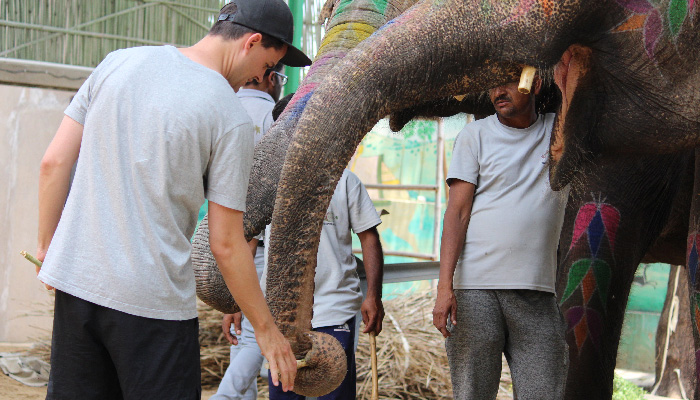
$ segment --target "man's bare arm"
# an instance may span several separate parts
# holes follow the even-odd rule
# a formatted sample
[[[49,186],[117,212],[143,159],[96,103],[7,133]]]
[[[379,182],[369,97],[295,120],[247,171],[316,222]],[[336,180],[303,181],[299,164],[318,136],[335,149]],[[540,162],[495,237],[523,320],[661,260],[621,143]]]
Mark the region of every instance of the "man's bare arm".
[[[384,311],[382,301],[383,263],[383,253],[379,235],[376,226],[357,234],[361,244],[366,277],[368,286],[367,296],[362,305],[361,310],[363,321],[365,325],[364,333],[373,332],[378,335],[382,329],[382,323],[384,316]]]
[[[296,371],[296,360],[288,342],[277,328],[263,296],[258,280],[250,248],[245,239],[243,228],[243,212],[225,207],[210,201],[209,206],[209,217],[210,247],[228,288],[242,311],[250,321],[256,333],[256,338],[263,354],[269,361],[273,383],[277,385],[280,377],[284,391],[292,390]]]
[[[84,126],[65,115],[42,159],[40,167],[39,186],[39,219],[38,230],[37,259],[43,262],[47,251],[60,219],[66,201],[70,186],[70,176],[73,166],[77,160],[80,149]]]
[[[453,325],[457,324],[456,315],[457,305],[454,297],[453,280],[456,265],[463,248],[471,213],[475,189],[475,185],[468,182],[454,179],[450,187],[448,205],[444,216],[443,229],[440,253],[440,267],[437,298],[433,313],[433,324],[446,337],[451,336],[446,326],[448,317]]]

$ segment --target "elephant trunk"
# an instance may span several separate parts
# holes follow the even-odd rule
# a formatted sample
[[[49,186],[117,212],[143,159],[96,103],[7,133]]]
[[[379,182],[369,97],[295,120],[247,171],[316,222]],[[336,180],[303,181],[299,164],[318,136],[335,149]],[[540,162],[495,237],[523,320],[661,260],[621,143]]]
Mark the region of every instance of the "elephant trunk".
[[[248,241],[260,233],[271,220],[279,178],[288,147],[298,122],[308,102],[318,85],[347,53],[372,34],[389,20],[398,15],[414,4],[418,0],[395,0],[391,1],[363,0],[356,0],[351,3],[335,7],[326,27],[326,33],[312,65],[307,75],[284,111],[256,147],[255,156],[248,187],[247,202],[248,206],[244,218],[244,228]]]
[[[278,189],[272,224],[267,286],[267,300],[281,330],[290,340],[295,351],[302,354],[308,350],[308,342],[301,338],[311,325],[316,257],[323,216],[339,178],[361,140],[379,119],[393,112],[433,99],[485,89],[514,80],[513,70],[502,68],[512,62],[551,67],[556,63],[566,47],[563,31],[569,21],[559,21],[552,13],[550,26],[526,23],[527,15],[505,14],[503,3],[496,3],[487,14],[477,3],[458,0],[447,0],[441,2],[423,1],[388,23],[344,58],[325,81],[317,87],[304,112],[288,150]],[[527,38],[519,38],[526,26],[530,30]],[[530,14],[542,12],[536,4]],[[506,46],[503,39],[515,39]],[[553,38],[560,38],[564,43],[555,42]]]
[[[309,72],[283,112],[255,148],[255,155],[247,195],[247,208],[244,218],[244,229],[247,240],[250,240],[262,231],[271,220],[278,183],[284,160],[296,126],[308,102],[318,85],[347,53],[388,21],[414,4],[418,0],[395,0],[391,1],[371,0],[356,0],[348,4],[338,6],[329,20],[326,34]],[[239,310],[224,281],[209,247],[208,217],[206,215],[193,239],[193,261],[198,297],[207,304],[224,313],[233,313]]]

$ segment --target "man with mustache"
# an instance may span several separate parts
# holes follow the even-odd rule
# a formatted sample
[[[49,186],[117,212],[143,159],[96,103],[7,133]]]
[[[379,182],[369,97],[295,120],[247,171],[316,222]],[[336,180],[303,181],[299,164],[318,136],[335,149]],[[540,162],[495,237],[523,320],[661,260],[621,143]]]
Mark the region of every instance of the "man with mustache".
[[[511,369],[514,391],[519,399],[562,399],[569,358],[565,341],[566,326],[557,304],[555,294],[556,253],[568,192],[556,193],[550,189],[546,163],[554,114],[538,115],[535,110],[535,96],[541,89],[541,80],[537,77],[530,95],[520,94],[517,81],[489,90],[489,97],[495,108],[496,114],[466,126],[456,139],[447,181],[450,187],[448,206],[444,216],[437,301],[433,311],[434,325],[445,337],[455,399],[496,399],[501,371],[501,354],[504,353]]]

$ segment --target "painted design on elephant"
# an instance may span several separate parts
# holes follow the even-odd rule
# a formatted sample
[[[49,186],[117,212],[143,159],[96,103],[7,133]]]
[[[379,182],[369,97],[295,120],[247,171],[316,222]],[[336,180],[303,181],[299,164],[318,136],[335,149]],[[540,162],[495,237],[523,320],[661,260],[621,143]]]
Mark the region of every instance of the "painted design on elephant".
[[[369,2],[379,13],[384,14],[387,6],[387,0],[373,0]],[[341,0],[338,4],[337,8],[334,15],[339,15],[346,11],[345,9],[356,0]]]
[[[372,0],[364,2],[361,5],[351,4],[359,0],[341,0],[338,4],[334,12],[333,21],[329,21],[329,25],[336,21],[349,21],[342,23],[338,23],[330,28],[325,34],[317,53],[317,62],[321,55],[325,54],[325,48],[330,44],[335,45],[342,43],[354,42],[353,47],[374,33],[377,29],[376,27],[364,22],[359,22],[365,19],[354,15],[359,10],[376,12],[377,14],[384,15],[388,4],[388,0]],[[338,40],[340,36],[344,40]],[[347,49],[349,47],[343,46]]]
[[[670,0],[667,5],[659,4],[659,1],[645,0],[617,0],[615,1],[630,12],[630,16],[613,30],[613,32],[626,32],[636,30],[643,30],[643,39],[645,51],[650,59],[654,59],[656,46],[666,31],[672,41],[677,39],[684,21],[694,12],[695,6],[695,0]],[[668,29],[663,29],[666,22]]]
[[[600,257],[602,245],[606,240],[611,253],[614,249],[616,235],[620,220],[620,212],[614,207],[599,200],[584,204],[579,210],[575,219],[573,236],[569,250],[584,248],[589,257],[580,258],[571,265],[568,276],[567,285],[561,300],[562,304],[576,293],[580,293],[581,299],[581,305],[571,307],[566,310],[565,315],[570,330],[573,330],[576,343],[580,353],[586,339],[590,339],[596,347],[600,348],[600,339],[603,329],[603,322],[601,314],[592,304],[594,299],[599,309],[605,310],[609,291],[612,269],[608,262]]]

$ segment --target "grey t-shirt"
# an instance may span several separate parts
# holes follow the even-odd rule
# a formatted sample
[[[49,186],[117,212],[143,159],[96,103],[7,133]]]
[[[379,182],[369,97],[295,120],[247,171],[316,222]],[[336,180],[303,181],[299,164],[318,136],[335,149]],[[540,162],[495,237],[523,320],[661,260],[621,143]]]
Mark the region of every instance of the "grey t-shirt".
[[[316,266],[312,327],[316,328],[343,324],[356,315],[360,309],[362,301],[356,262],[352,252],[352,242],[351,229],[356,233],[361,233],[380,224],[381,220],[363,184],[355,174],[346,169],[336,187],[324,220],[319,243]],[[261,285],[265,291],[267,268],[261,280]],[[267,257],[267,247],[265,252]]]
[[[569,189],[554,193],[550,188],[547,167],[549,146],[554,114],[539,117],[533,125],[525,129],[517,129],[503,125],[495,115],[467,125],[457,137],[447,178],[449,184],[453,178],[475,184],[476,188],[471,215],[463,250],[456,269],[454,279],[454,289],[531,289],[555,293],[556,253]]]
[[[195,285],[192,267],[190,238],[194,232],[199,209],[205,198],[229,208],[244,211],[248,179],[253,159],[253,125],[226,79],[218,73],[190,60],[173,46],[125,48],[109,54],[84,83],[65,112],[67,116],[82,124],[84,129],[74,180],[58,226],[49,248],[39,279],[63,291],[88,301],[134,315],[158,319],[181,320],[196,318]]]

